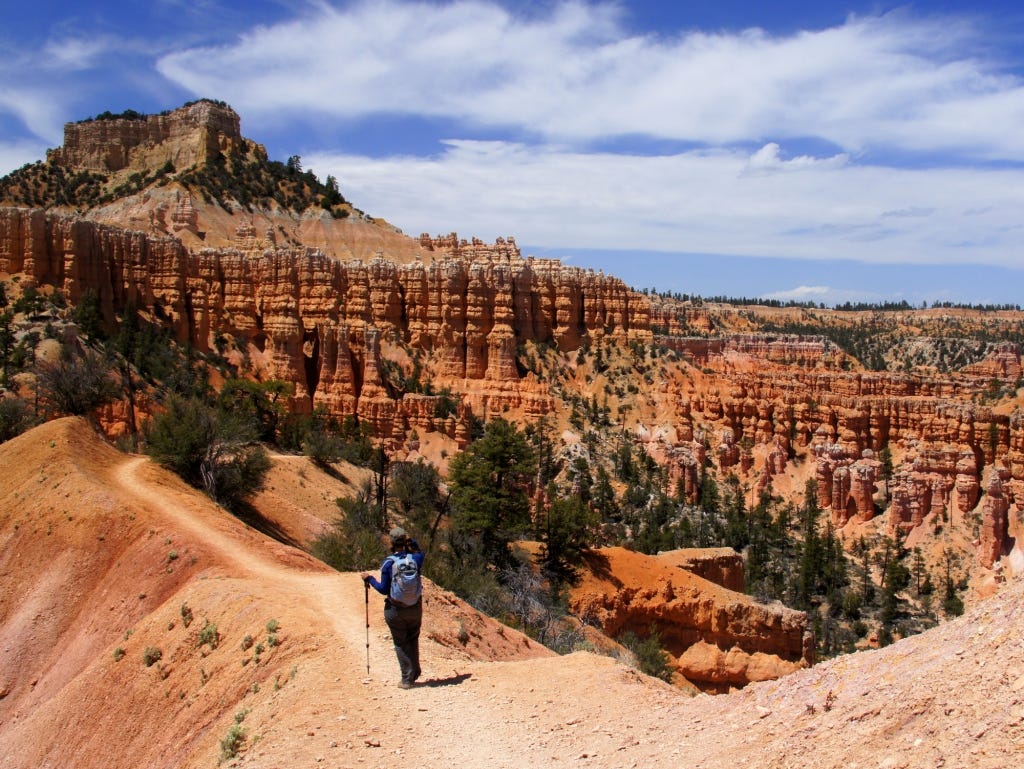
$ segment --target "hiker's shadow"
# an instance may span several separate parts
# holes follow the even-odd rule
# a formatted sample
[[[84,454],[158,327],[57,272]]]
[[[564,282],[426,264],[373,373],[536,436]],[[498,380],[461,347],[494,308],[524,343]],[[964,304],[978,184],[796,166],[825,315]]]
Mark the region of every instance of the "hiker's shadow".
[[[452,675],[447,678],[435,678],[424,680],[417,685],[423,687],[437,687],[458,685],[470,678],[472,674],[468,673]]]

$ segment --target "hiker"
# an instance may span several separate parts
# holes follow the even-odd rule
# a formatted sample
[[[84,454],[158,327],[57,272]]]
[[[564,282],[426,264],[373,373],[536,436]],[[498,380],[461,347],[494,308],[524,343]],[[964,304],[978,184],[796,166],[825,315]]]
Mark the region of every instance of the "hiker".
[[[379,581],[369,574],[362,574],[363,582],[385,596],[384,613],[385,620],[391,632],[401,672],[400,688],[407,689],[412,687],[421,674],[418,643],[422,619],[422,588],[421,573],[424,557],[416,541],[410,538],[402,527],[395,527],[390,531],[391,553],[383,562]]]

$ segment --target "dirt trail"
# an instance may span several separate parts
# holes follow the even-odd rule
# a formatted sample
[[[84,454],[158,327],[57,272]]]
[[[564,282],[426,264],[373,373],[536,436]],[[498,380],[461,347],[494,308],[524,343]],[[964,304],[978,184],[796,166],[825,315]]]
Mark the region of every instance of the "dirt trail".
[[[156,513],[201,542],[232,575],[269,584],[295,593],[296,599],[313,602],[319,615],[329,619],[337,642],[331,645],[337,671],[347,671],[323,691],[318,716],[331,711],[352,714],[346,717],[365,739],[354,749],[375,750],[445,766],[519,767],[533,760],[547,766],[560,764],[549,748],[558,742],[558,733],[572,718],[554,703],[569,669],[559,658],[521,663],[485,663],[453,659],[449,651],[425,637],[420,642],[425,681],[411,692],[397,689],[398,672],[388,632],[382,618],[382,597],[371,591],[369,598],[371,676],[366,675],[366,606],[364,589],[358,574],[316,573],[300,566],[285,565],[237,535],[240,529],[211,527],[208,514],[201,515],[147,478],[149,459],[131,456],[111,471],[111,481],[140,507]],[[511,667],[524,666],[522,676],[538,680],[539,687],[507,686]],[[353,714],[353,703],[360,703],[359,714]],[[557,678],[565,678],[560,685],[551,686]]]
[[[166,491],[147,482],[144,471],[150,464],[146,457],[130,457],[112,471],[112,479],[120,489],[136,499],[136,503],[165,517],[213,550],[217,560],[228,565],[235,576],[245,577],[285,587],[300,595],[317,603],[320,615],[331,621],[334,632],[346,642],[338,648],[365,648],[366,615],[363,586],[357,574],[317,573],[286,565],[266,554],[253,549],[250,545],[228,531],[211,527],[208,518],[194,515],[189,506],[176,504]]]

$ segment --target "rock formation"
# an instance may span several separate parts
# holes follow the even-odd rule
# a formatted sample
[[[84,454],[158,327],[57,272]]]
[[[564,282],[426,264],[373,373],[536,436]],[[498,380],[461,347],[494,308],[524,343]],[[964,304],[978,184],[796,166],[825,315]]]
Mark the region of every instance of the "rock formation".
[[[508,405],[538,416],[551,411],[550,395],[521,381],[515,358],[517,345],[530,339],[571,349],[587,336],[611,337],[621,342],[650,339],[646,304],[618,280],[546,260],[526,260],[511,254],[400,265],[388,260],[341,262],[315,250],[271,248],[249,227],[239,229],[236,244],[249,248],[186,250],[179,242],[37,211],[0,208],[0,271],[25,274],[31,283],[54,285],[74,303],[88,290],[96,291],[108,323],[129,301],[150,316],[168,323],[179,340],[209,351],[217,334],[230,334],[259,349],[269,363],[267,375],[294,383],[297,407],[308,409],[320,404],[336,410],[351,408],[387,433],[405,429],[422,408],[422,399],[412,399],[408,409],[385,390],[376,350],[382,339],[432,352],[438,381],[471,380],[476,413],[496,412]]]
[[[984,568],[991,568],[1008,550],[1008,513],[1010,505],[1003,488],[1004,481],[1008,479],[1008,473],[1002,468],[989,468],[985,485],[985,494],[981,507],[981,530],[980,545],[978,553],[979,561]]]
[[[253,350],[264,377],[285,379],[295,385],[295,408],[306,411],[321,404],[335,414],[357,414],[393,444],[408,430],[442,430],[463,443],[468,436],[467,420],[512,410],[530,420],[556,411],[550,385],[521,370],[516,351],[526,343],[546,344],[564,353],[605,340],[623,345],[652,342],[652,301],[612,277],[546,260],[521,257],[512,238],[491,245],[449,237],[421,240],[433,261],[342,260],[309,247],[277,247],[273,232],[261,236],[253,220],[236,221],[232,247],[189,250],[182,242],[38,210],[0,208],[0,272],[24,275],[24,285],[53,285],[75,303],[87,289],[96,293],[109,326],[128,302],[199,350],[210,350],[221,335]],[[836,355],[821,339],[740,336],[713,340],[678,339],[664,346],[703,366],[703,383],[660,382],[661,423],[636,432],[646,451],[667,468],[671,484],[692,502],[699,497],[700,468],[710,456],[718,469],[758,475],[750,481],[761,492],[786,473],[790,455],[811,452],[820,502],[836,526],[869,520],[889,502],[888,530],[910,532],[926,521],[962,520],[980,503],[983,471],[998,461],[1008,475],[1004,488],[1011,522],[1024,508],[1024,415],[998,411],[977,402],[989,384],[988,374],[948,376],[841,371]],[[406,357],[418,350],[431,383],[461,394],[461,418],[434,419],[435,397],[389,386],[377,348]],[[177,226],[195,229],[192,200],[182,196],[169,218]],[[1012,374],[1017,348],[1003,344],[993,353],[1001,370]],[[877,453],[888,446],[897,454],[891,478],[883,479]]]
[[[109,327],[128,302],[199,350],[210,350],[218,338],[234,340],[259,376],[292,382],[297,411],[323,406],[335,414],[357,414],[394,444],[410,429],[443,431],[460,442],[468,440],[470,420],[510,411],[526,421],[557,412],[562,393],[549,379],[525,370],[519,354],[526,345],[545,345],[564,354],[609,343],[650,347],[673,358],[673,371],[647,372],[635,402],[619,402],[621,423],[666,470],[671,486],[690,502],[698,500],[701,471],[709,463],[717,473],[737,473],[754,491],[772,493],[778,484],[792,495],[810,473],[796,466],[811,460],[820,503],[839,527],[885,513],[890,534],[978,514],[985,469],[1000,466],[1009,475],[1002,484],[1010,526],[1024,513],[1024,415],[990,407],[983,396],[994,381],[1011,384],[1024,372],[1019,342],[978,343],[986,357],[955,372],[868,372],[826,336],[749,332],[749,311],[638,293],[614,277],[523,255],[511,236],[489,243],[452,234],[413,238],[352,208],[339,218],[325,210],[283,211],[274,206],[214,205],[172,180],[90,209],[84,219],[25,209],[0,208],[0,272],[24,276],[24,285],[51,285],[75,302],[86,291],[96,291]],[[267,163],[264,147],[241,136],[239,116],[225,105],[203,100],[157,116],[128,115],[67,124],[64,145],[48,153],[48,163],[109,176],[108,185],[140,172],[151,175],[168,164],[182,171],[225,157]],[[459,416],[433,416],[439,397],[402,389],[395,367],[408,369],[414,356],[434,390],[447,387],[459,396]],[[804,321],[805,309],[765,308],[777,330]],[[892,452],[891,477],[878,458],[883,448]],[[581,382],[579,392],[592,398],[598,383]],[[604,379],[605,393],[620,384]]]
[[[158,168],[169,162],[178,169],[205,163],[219,153],[252,152],[265,159],[265,149],[243,138],[240,131],[240,117],[229,106],[205,100],[200,100],[177,110],[159,115],[91,120],[65,124],[63,147],[47,151],[47,162],[62,166],[99,172],[116,172],[129,168],[140,172]]]
[[[663,647],[671,654],[673,665],[684,678],[706,691],[722,692],[754,681],[774,679],[813,662],[806,614],[776,604],[764,605],[743,594],[721,586],[722,582],[742,589],[742,564],[737,565],[738,555],[724,561],[721,551],[673,551],[652,557],[619,548],[604,548],[589,553],[580,583],[571,590],[570,607],[576,615],[597,623],[606,635],[617,637],[629,630],[644,638],[655,625]]]

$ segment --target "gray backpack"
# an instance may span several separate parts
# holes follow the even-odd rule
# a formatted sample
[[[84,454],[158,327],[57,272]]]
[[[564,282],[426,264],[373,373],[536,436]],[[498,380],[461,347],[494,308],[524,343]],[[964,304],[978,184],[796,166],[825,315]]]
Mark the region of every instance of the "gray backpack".
[[[392,602],[406,607],[415,605],[420,599],[422,592],[422,586],[419,566],[410,553],[388,556],[392,562],[392,576],[389,597]]]

